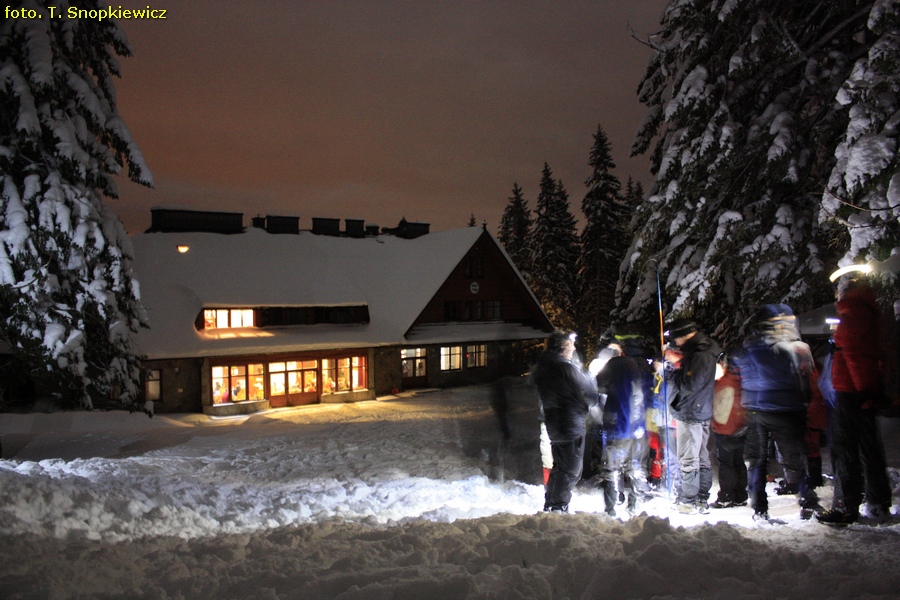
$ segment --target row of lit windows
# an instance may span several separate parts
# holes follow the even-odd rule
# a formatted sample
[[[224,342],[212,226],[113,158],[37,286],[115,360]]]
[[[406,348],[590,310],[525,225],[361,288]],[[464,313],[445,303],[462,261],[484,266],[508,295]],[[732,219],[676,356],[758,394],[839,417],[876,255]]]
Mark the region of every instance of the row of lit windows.
[[[464,363],[467,368],[485,367],[487,363],[487,359],[486,346],[482,344],[478,345],[469,345],[465,346],[465,354],[462,346],[440,347],[440,371],[448,371],[461,370]],[[424,376],[424,360],[425,348],[415,349],[422,352],[421,358],[417,357],[416,360],[422,360],[422,372]]]
[[[284,361],[279,362],[243,364],[211,367],[211,376],[213,404],[271,399],[283,396],[358,391],[367,389],[367,370],[365,357],[355,356],[335,359]],[[268,382],[268,397],[266,393],[266,382]]]
[[[353,357],[271,362],[215,366],[211,368],[212,399],[214,404],[248,401],[258,401],[266,398],[266,384],[268,380],[268,398],[297,394],[327,394],[363,390],[367,389],[367,373],[366,358],[362,356]],[[440,371],[461,370],[464,363],[467,368],[485,367],[487,363],[486,344],[464,346],[453,346],[440,348]],[[426,348],[401,349],[401,368],[403,378],[426,377]],[[161,401],[161,370],[156,369],[147,371],[145,378],[145,399],[152,401]]]
[[[225,309],[204,309],[195,324],[196,328],[208,330],[215,329],[309,325],[324,323],[334,324],[369,323],[368,307],[364,305],[356,306],[277,307]]]

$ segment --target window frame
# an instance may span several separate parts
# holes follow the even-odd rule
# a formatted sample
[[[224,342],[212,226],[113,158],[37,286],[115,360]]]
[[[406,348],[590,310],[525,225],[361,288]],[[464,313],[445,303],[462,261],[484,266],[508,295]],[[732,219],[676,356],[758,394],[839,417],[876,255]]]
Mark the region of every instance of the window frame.
[[[162,368],[158,369],[146,369],[144,376],[144,397],[145,401],[162,402]],[[151,384],[155,384],[155,394],[151,394]]]
[[[427,347],[417,347],[415,348],[401,348],[401,375],[405,378],[419,378],[427,376]],[[407,364],[412,366],[409,370],[409,375],[406,374],[407,371],[405,367]]]
[[[466,369],[487,367],[487,359],[486,344],[470,344],[466,346],[465,357]]]
[[[461,344],[456,346],[440,346],[440,361],[439,363],[441,372],[459,371],[462,370],[462,348]]]

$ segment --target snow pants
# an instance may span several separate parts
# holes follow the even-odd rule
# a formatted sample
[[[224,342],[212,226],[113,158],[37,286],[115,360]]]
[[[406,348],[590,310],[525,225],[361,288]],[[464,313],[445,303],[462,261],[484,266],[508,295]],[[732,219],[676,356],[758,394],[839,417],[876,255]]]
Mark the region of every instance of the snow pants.
[[[834,437],[832,449],[843,496],[846,512],[853,514],[858,513],[865,486],[865,497],[867,504],[889,509],[892,501],[890,483],[888,478],[884,447],[878,426],[876,409],[861,409],[867,395],[837,392],[837,406],[834,414],[833,431]]]
[[[766,489],[766,476],[768,471],[769,449],[770,436],[774,440],[777,451],[781,459],[787,485],[799,491],[801,507],[817,503],[817,498],[814,491],[809,485],[807,473],[806,411],[757,411],[749,410],[744,414],[748,425],[746,448],[746,459],[749,464],[748,479],[751,505],[757,513],[768,512],[768,503]]]
[[[708,447],[710,431],[710,421],[696,422],[687,422],[676,419],[676,445],[681,474],[681,481],[678,487],[676,501],[682,503],[704,503],[708,501],[712,482],[712,470]]]
[[[602,458],[599,466],[598,475],[603,485],[609,484],[618,491],[625,492],[631,505],[636,505],[637,497],[650,491],[647,482],[647,471],[644,463],[645,457],[642,440],[638,440],[633,437],[621,438],[614,438],[604,435]],[[610,508],[607,504],[607,513]],[[623,487],[619,487],[621,481]]]
[[[553,461],[553,465],[546,488],[544,510],[567,507],[572,497],[572,490],[581,477],[583,467],[585,438],[581,436],[574,440],[561,442],[551,441],[551,450]]]

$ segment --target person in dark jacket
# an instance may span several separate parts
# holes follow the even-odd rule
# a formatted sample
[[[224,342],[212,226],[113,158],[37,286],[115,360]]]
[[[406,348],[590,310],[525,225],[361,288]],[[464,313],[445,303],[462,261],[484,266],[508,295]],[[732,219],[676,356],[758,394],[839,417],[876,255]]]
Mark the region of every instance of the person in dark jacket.
[[[671,323],[666,334],[671,343],[675,345],[681,356],[679,368],[667,368],[666,373],[667,390],[672,414],[676,422],[676,447],[681,473],[681,481],[678,486],[675,504],[678,511],[684,513],[708,513],[708,502],[712,481],[712,470],[708,447],[711,420],[713,413],[713,398],[716,370],[716,362],[720,352],[718,344],[699,330],[698,325],[690,319],[680,318]]]
[[[546,349],[539,358],[532,372],[532,378],[539,394],[543,419],[550,440],[553,463],[545,493],[544,512],[567,512],[573,489],[582,475],[585,438],[586,417],[591,405],[596,404],[597,394],[593,379],[586,374],[572,361],[575,354],[575,333],[556,331],[548,339]]]
[[[754,519],[765,520],[769,519],[766,489],[770,438],[774,439],[777,452],[781,458],[787,485],[798,491],[802,518],[808,519],[821,510],[814,489],[810,487],[807,474],[807,447],[806,443],[807,409],[811,396],[811,385],[816,379],[815,367],[810,347],[801,341],[792,310],[786,304],[768,304],[760,308],[752,318],[751,327],[740,348],[730,358],[741,379],[741,400],[748,428],[746,447],[746,457],[749,464],[748,479],[751,505],[754,509]]]
[[[836,506],[816,518],[823,523],[846,524],[855,522],[859,517],[864,485],[868,516],[878,521],[885,521],[890,517],[891,489],[887,473],[885,453],[876,418],[882,395],[882,369],[880,349],[880,312],[873,292],[863,280],[845,275],[839,282],[837,308],[840,321],[834,334],[835,349],[832,361],[831,383],[836,395],[836,408],[834,414],[832,451],[843,496],[844,507]]]
[[[652,372],[645,361],[646,354],[639,335],[625,333],[616,337],[615,341],[606,347],[615,353],[598,372],[597,379],[599,397],[597,422],[602,433],[602,451],[598,471],[598,477],[604,494],[605,510],[611,516],[615,516],[615,505],[621,494],[627,496],[627,510],[632,516],[636,512],[639,500],[649,493],[644,451],[645,430],[648,394],[651,388]]]

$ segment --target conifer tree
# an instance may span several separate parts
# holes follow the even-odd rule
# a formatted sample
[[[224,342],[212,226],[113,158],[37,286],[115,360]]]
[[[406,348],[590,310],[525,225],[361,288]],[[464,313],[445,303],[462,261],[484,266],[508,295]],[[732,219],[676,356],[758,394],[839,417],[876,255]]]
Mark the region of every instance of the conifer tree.
[[[475,227],[476,225],[476,219],[474,213],[475,212],[472,212],[468,221],[467,224],[468,227]]]
[[[822,207],[834,209],[822,196],[836,163],[835,150],[847,137],[851,107],[835,99],[852,73],[855,57],[865,54],[871,36],[866,35],[868,11],[896,15],[897,0],[822,2],[818,0],[750,0],[724,3],[713,0],[671,3],[664,16],[660,36],[650,41],[656,50],[639,89],[639,98],[648,108],[646,119],[635,140],[633,154],[649,152],[656,180],[650,196],[637,207],[636,222],[641,225],[629,250],[620,287],[621,301],[629,318],[642,319],[656,308],[654,266],[661,272],[667,311],[673,315],[691,315],[727,345],[739,338],[750,315],[761,303],[786,302],[798,312],[832,300],[827,275],[846,248],[827,243],[844,240],[855,225],[849,218],[837,230],[837,221],[822,218]],[[881,246],[900,246],[892,232]],[[887,181],[893,167],[887,166],[879,181]],[[837,217],[853,212],[848,206]]]
[[[600,334],[610,325],[620,264],[630,241],[627,237],[630,214],[620,194],[621,183],[611,171],[616,168],[611,155],[611,147],[602,126],[598,125],[588,163],[593,170],[585,182],[588,189],[580,207],[585,218],[585,225],[581,235],[580,254],[578,264],[578,297],[577,316],[583,342],[590,351]]]
[[[528,203],[524,198],[522,188],[514,181],[512,192],[502,216],[498,234],[498,238],[515,265],[527,280],[530,280],[531,272],[530,237],[532,233],[533,219]]]
[[[558,326],[575,330],[575,301],[577,294],[577,263],[579,252],[579,245],[575,219],[570,210],[568,194],[562,182],[554,179],[549,165],[545,163],[542,173],[533,232],[531,238],[532,288],[553,323]]]
[[[857,60],[837,96],[838,103],[849,108],[849,122],[843,137],[835,150],[836,163],[830,175],[823,199],[820,221],[845,224],[850,241],[840,265],[884,260],[892,254],[900,254],[900,162],[900,134],[897,127],[897,116],[900,109],[900,0],[890,0],[874,4],[867,23],[868,37],[872,42],[865,55]],[[896,277],[884,282],[893,288],[892,298],[897,298],[900,288]]]
[[[8,19],[0,25],[0,149],[0,323],[0,341],[46,393],[57,393],[64,404],[90,406],[93,400],[117,390],[128,407],[137,399],[141,362],[131,336],[144,321],[130,262],[131,244],[118,218],[101,202],[101,195],[116,196],[114,177],[126,163],[131,180],[151,186],[151,175],[116,106],[113,77],[120,75],[116,57],[132,53],[122,32],[112,20],[51,18],[43,4],[27,0],[20,7],[43,15],[38,19]],[[79,8],[101,8],[98,1],[85,1]],[[65,11],[64,2],[55,6],[56,11]]]

